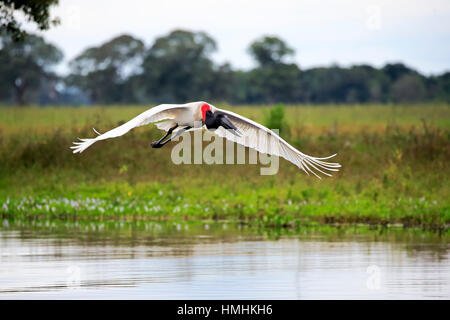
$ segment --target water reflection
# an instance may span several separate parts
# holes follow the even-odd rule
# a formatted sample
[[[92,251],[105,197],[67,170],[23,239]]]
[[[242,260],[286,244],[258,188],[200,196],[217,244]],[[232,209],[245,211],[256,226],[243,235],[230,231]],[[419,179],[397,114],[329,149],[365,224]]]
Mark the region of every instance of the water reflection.
[[[395,299],[423,299],[450,298],[450,273],[448,237],[416,231],[372,230],[365,228],[304,228],[297,230],[260,230],[228,223],[162,222],[120,222],[98,223],[87,222],[61,223],[19,222],[10,222],[0,230],[0,298],[52,298],[87,299],[91,298],[176,299],[239,299],[244,298],[271,299],[340,299],[344,298]]]

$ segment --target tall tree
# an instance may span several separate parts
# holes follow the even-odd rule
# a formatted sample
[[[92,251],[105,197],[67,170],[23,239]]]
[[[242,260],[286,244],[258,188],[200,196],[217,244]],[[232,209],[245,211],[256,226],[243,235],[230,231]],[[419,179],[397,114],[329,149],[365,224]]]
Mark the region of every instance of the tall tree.
[[[428,100],[444,101],[450,104],[450,71],[443,74],[436,77],[430,77],[429,80],[430,84],[428,90]]]
[[[55,25],[59,24],[59,18],[50,18],[50,7],[57,5],[59,1],[57,0],[0,0],[0,27],[12,36],[13,40],[23,40],[27,33],[23,30],[21,25],[17,18],[17,13],[20,13],[28,22],[34,22],[39,30],[45,30],[49,29],[51,25]]]
[[[408,102],[406,103],[420,102],[424,100],[426,92],[425,89],[425,84],[423,80],[419,75],[411,74],[407,74],[402,76],[394,82],[391,88],[391,92],[392,98],[394,102]]]
[[[409,68],[403,64],[401,63],[397,63],[391,64],[393,63],[387,63],[382,69],[383,72],[394,82],[400,78],[405,75],[417,73],[415,71]]]
[[[386,64],[382,69],[383,73],[391,80],[389,91],[388,99],[395,102],[416,102],[423,101],[426,95],[426,82],[424,77],[416,71],[408,67],[401,63],[397,63],[393,64]]]
[[[259,64],[261,66],[266,66],[283,63],[286,57],[294,55],[295,51],[291,48],[282,40],[274,36],[265,36],[257,40],[252,43],[249,48],[249,52]]]
[[[301,84],[299,89],[301,93],[301,101],[317,103],[346,103],[369,102],[379,102],[386,101],[390,82],[389,78],[381,71],[370,66],[364,65],[356,65],[349,68],[344,68],[337,66],[313,68],[303,72],[301,79]]]
[[[297,89],[299,84],[300,70],[296,64],[289,64],[285,63],[285,58],[294,54],[294,50],[287,45],[283,40],[273,36],[266,36],[250,44],[249,52],[254,58],[259,66],[249,72],[248,81],[249,90],[247,97],[251,102],[269,103],[280,102],[293,102],[297,100]]]
[[[69,63],[71,69],[71,73],[66,80],[68,84],[78,87],[90,95],[92,102],[97,103],[113,103],[120,102],[133,99],[123,95],[126,81],[132,76],[139,72],[139,68],[145,51],[144,43],[140,40],[125,34],[114,38],[98,47],[92,47],[87,49]]]
[[[156,39],[154,43],[148,51],[143,64],[142,84],[145,89],[148,98],[155,102],[165,101],[168,102],[179,102],[199,99],[207,99],[211,97],[211,90],[210,85],[215,77],[213,63],[209,56],[216,50],[216,43],[210,36],[203,32],[192,32],[184,30],[175,30],[165,36]]]
[[[22,105],[29,101],[33,93],[37,96],[42,82],[52,83],[57,77],[52,71],[53,66],[62,60],[63,54],[58,48],[53,45],[48,43],[41,37],[34,35],[28,35],[22,42],[16,42],[12,40],[11,36],[3,34],[0,37],[0,73],[2,76],[0,80],[0,92],[3,93],[3,100],[14,100],[17,104]]]

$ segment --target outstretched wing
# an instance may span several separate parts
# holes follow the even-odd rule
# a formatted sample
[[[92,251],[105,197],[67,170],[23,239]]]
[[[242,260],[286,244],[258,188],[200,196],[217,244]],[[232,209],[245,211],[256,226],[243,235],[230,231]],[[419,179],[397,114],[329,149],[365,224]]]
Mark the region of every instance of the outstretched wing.
[[[337,154],[322,158],[314,157],[304,154],[293,147],[275,133],[267,128],[247,118],[230,111],[214,108],[214,114],[225,114],[229,119],[238,129],[239,135],[231,130],[227,130],[222,127],[214,131],[217,135],[263,153],[269,154],[282,157],[304,170],[307,174],[312,173],[319,178],[321,177],[314,171],[316,171],[331,177],[331,174],[322,170],[331,171],[337,171],[342,166],[338,163],[333,163],[322,161],[335,156]]]
[[[120,126],[113,129],[103,134],[99,134],[94,128],[94,130],[98,135],[97,137],[89,139],[80,139],[80,142],[73,142],[74,146],[69,147],[73,149],[73,153],[80,153],[82,152],[94,143],[101,140],[122,136],[133,128],[149,124],[155,122],[170,119],[174,119],[180,112],[187,107],[184,105],[177,105],[163,104],[152,108],[140,114],[134,118]]]

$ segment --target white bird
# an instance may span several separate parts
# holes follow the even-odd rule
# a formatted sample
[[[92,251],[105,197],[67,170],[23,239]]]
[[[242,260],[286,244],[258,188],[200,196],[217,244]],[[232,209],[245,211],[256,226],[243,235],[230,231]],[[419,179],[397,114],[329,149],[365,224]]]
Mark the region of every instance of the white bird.
[[[152,108],[140,114],[126,123],[103,134],[99,133],[94,129],[98,136],[91,139],[80,139],[80,142],[74,142],[73,153],[80,153],[98,141],[121,136],[134,128],[156,122],[157,128],[168,132],[160,139],[150,145],[154,148],[159,148],[183,133],[187,131],[205,128],[219,136],[264,153],[282,157],[299,167],[308,174],[312,173],[319,178],[315,170],[330,177],[331,174],[322,170],[337,171],[342,166],[338,163],[325,162],[325,160],[333,157],[337,154],[322,158],[314,157],[304,154],[293,147],[271,130],[262,125],[242,116],[230,111],[220,109],[208,103],[202,101],[183,104],[163,104]],[[163,140],[173,133],[172,137],[163,142]]]

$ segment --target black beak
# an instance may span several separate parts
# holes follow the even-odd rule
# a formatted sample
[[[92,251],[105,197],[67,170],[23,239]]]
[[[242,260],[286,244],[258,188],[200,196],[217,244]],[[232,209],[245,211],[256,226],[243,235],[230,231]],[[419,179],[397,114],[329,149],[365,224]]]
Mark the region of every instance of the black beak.
[[[226,115],[220,115],[220,117],[218,117],[218,121],[220,125],[221,126],[226,129],[231,130],[231,132],[237,136],[243,135],[242,134],[239,130],[229,119]]]

